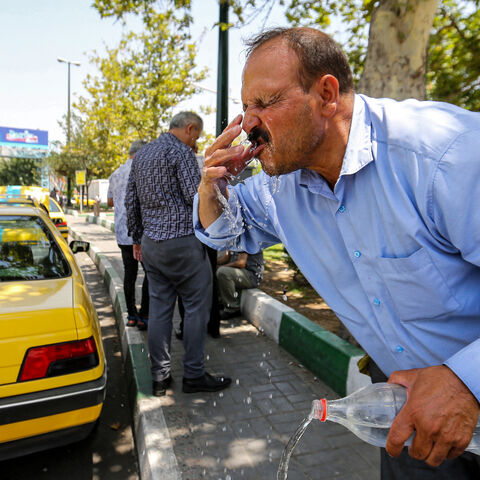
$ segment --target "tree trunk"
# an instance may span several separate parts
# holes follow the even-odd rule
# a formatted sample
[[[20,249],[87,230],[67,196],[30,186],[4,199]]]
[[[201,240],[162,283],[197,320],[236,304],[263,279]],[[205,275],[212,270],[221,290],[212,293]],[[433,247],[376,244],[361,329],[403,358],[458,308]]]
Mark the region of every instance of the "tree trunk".
[[[388,97],[400,100],[408,98],[425,99],[425,79],[428,41],[434,18],[438,5],[438,0],[383,0],[373,13],[370,25],[368,48],[364,71],[358,85],[357,90],[373,97]]]

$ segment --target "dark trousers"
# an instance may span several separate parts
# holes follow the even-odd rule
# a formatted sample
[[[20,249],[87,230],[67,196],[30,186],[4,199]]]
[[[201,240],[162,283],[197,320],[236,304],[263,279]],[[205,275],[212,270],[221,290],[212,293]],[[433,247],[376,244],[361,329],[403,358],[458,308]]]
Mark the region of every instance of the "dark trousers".
[[[203,244],[193,235],[183,237],[156,242],[143,235],[142,242],[142,252],[144,264],[149,278],[150,310],[148,333],[148,340],[153,380],[160,381],[169,376],[171,367],[170,350],[174,308],[177,297],[181,297],[184,307],[184,326],[183,345],[185,350],[184,361],[184,378],[196,378],[205,374],[204,351],[206,328],[210,313],[212,278],[209,262]]]
[[[128,316],[133,316],[137,315],[136,301],[135,296],[135,287],[138,271],[138,262],[133,255],[133,245],[118,245],[121,250],[124,272],[124,280],[123,285],[127,308]],[[149,315],[149,305],[148,280],[146,272],[145,273],[142,288],[141,308],[139,314],[142,319],[147,319]]]
[[[445,460],[439,467],[431,467],[423,461],[417,460],[409,456],[407,448],[404,448],[401,454],[398,458],[393,458],[389,456],[384,448],[381,448],[381,480],[476,480],[480,479],[480,456],[467,452],[452,460]],[[371,358],[369,368],[373,383],[386,382],[387,378]]]
[[[217,264],[217,251],[214,249],[204,245],[207,253],[211,268],[212,274],[212,297],[210,317],[207,327],[208,332],[214,335],[219,335],[220,318],[219,305],[217,290],[217,278],[215,273]],[[178,303],[179,313],[181,317],[180,330],[183,332],[184,307],[181,299],[179,296]]]

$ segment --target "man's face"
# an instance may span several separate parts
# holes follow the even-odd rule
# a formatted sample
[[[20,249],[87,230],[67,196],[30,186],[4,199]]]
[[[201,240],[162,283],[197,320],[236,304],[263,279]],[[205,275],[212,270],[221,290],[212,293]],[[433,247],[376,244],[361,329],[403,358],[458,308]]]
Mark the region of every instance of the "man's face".
[[[189,134],[187,138],[187,145],[191,147],[195,152],[196,150],[196,143],[198,139],[200,136],[202,128],[197,126],[193,124],[191,124],[192,126],[189,132]]]
[[[296,54],[285,45],[283,41],[274,39],[254,52],[249,58],[243,72],[242,98],[244,110],[243,128],[252,142],[266,145],[258,155],[264,171],[270,176],[288,173],[311,165],[314,154],[323,141],[323,126],[321,117],[315,114],[315,100],[309,92],[305,92],[299,83],[297,74],[299,66]]]

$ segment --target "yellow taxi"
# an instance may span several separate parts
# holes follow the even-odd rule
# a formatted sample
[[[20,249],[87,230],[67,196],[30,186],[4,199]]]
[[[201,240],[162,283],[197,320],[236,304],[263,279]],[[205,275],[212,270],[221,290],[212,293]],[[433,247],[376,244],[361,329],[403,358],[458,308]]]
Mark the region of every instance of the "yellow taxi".
[[[0,186],[0,203],[30,203],[39,206],[48,212],[50,217],[55,225],[59,230],[65,240],[68,240],[68,227],[65,215],[61,207],[56,200],[50,197],[48,189],[36,186],[22,186],[14,185],[12,186]]]
[[[26,203],[9,204],[0,202],[0,323],[2,327],[0,331],[0,461],[79,440],[89,434],[99,418],[105,396],[106,378],[106,365],[98,319],[81,272],[72,253],[89,250],[89,243],[73,241],[69,247],[44,211]]]
[[[83,206],[87,206],[92,207],[95,205],[95,200],[93,199],[88,198],[88,200],[85,195],[83,199]],[[81,196],[79,195],[74,194],[73,196],[72,194],[72,201],[78,206],[80,205],[81,201]]]
[[[65,215],[61,207],[58,202],[54,199],[50,197],[49,200],[49,216],[65,240],[68,240],[68,227]]]

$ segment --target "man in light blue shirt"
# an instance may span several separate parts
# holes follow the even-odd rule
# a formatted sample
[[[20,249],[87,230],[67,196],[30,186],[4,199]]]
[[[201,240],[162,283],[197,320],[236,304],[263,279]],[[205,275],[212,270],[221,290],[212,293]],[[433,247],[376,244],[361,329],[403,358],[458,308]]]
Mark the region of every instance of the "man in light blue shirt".
[[[194,207],[195,234],[208,246],[255,252],[281,241],[308,280],[336,313],[390,381],[408,386],[408,402],[391,428],[386,449],[396,460],[382,453],[382,478],[422,478],[428,468],[437,473],[455,472],[451,478],[479,478],[480,458],[464,452],[478,419],[480,391],[480,216],[474,204],[480,196],[480,115],[446,104],[411,100],[400,102],[354,94],[351,72],[340,48],[327,36],[315,30],[302,28],[269,30],[251,41],[243,74],[242,98],[244,107],[243,128],[252,142],[251,149],[230,145],[242,130],[242,116],[238,116],[207,150],[204,172]],[[236,175],[254,155],[261,160],[264,172],[241,184],[227,188],[226,177]],[[401,448],[415,430],[416,435],[408,455]],[[217,196],[220,190],[228,201]]]
[[[141,140],[137,140],[131,143],[128,160],[113,172],[109,179],[109,186],[107,196],[108,206],[115,207],[114,214],[116,239],[122,255],[122,260],[124,268],[124,291],[128,315],[127,322],[127,326],[132,327],[137,326],[138,330],[147,330],[149,310],[149,302],[148,279],[145,271],[144,278],[142,285],[141,308],[137,312],[136,302],[135,298],[136,282],[138,271],[138,260],[134,258],[133,247],[133,239],[128,235],[127,228],[127,214],[125,204],[126,189],[134,156],[147,142]]]

